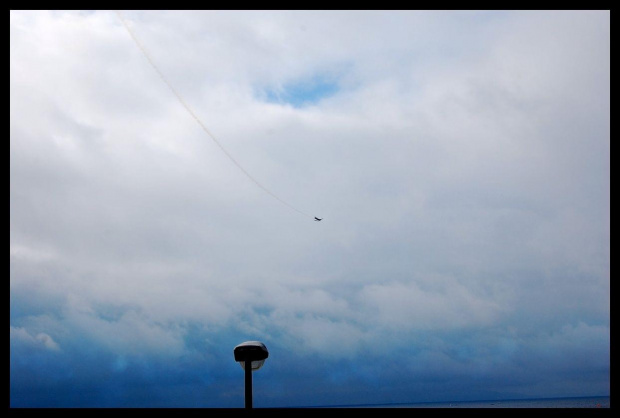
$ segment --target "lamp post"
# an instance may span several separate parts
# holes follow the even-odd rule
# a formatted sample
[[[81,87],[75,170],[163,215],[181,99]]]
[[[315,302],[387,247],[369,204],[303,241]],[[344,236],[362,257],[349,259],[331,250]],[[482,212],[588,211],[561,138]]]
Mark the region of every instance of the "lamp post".
[[[252,372],[262,367],[268,355],[268,351],[266,347],[262,342],[256,341],[248,341],[237,345],[234,349],[234,355],[235,361],[237,361],[245,371],[245,408],[252,408]]]

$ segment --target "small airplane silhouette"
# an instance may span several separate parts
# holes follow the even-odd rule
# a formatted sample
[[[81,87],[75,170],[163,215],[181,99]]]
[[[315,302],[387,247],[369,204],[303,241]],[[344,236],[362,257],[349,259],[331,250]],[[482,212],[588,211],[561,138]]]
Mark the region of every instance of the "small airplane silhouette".
[[[314,217],[314,220],[317,221],[321,221],[322,219],[323,218]]]

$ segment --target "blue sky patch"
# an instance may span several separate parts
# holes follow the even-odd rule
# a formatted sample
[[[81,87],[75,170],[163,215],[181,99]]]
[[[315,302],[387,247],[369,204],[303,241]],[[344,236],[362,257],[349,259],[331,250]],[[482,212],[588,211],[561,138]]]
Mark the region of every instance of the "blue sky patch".
[[[314,104],[325,98],[330,97],[337,93],[339,89],[339,85],[336,79],[323,76],[316,76],[312,78],[299,80],[295,82],[289,83],[277,88],[267,89],[264,92],[264,97],[266,101],[274,103],[285,104],[289,104],[295,107],[302,107]]]

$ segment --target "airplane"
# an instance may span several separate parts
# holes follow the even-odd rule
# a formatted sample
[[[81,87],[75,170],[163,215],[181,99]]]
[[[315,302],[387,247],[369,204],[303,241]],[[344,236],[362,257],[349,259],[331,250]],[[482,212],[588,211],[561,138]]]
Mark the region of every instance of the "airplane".
[[[314,220],[317,221],[321,221],[322,219],[323,218],[314,217]]]

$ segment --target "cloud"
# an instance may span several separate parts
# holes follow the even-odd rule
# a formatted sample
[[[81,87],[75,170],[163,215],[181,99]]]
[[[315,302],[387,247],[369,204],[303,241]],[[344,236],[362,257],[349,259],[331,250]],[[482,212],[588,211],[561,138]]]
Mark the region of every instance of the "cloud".
[[[11,344],[18,344],[35,349],[43,350],[59,351],[60,349],[59,345],[47,334],[42,332],[32,335],[24,328],[10,326],[10,336]]]
[[[376,313],[371,321],[379,323],[384,326],[405,331],[411,329],[446,329],[485,325],[495,323],[501,311],[501,306],[498,300],[487,300],[474,294],[465,286],[453,280],[446,280],[440,284],[438,279],[434,284],[427,283],[421,286],[414,284],[390,283],[382,285],[368,285],[363,288],[359,298],[368,311]]]

